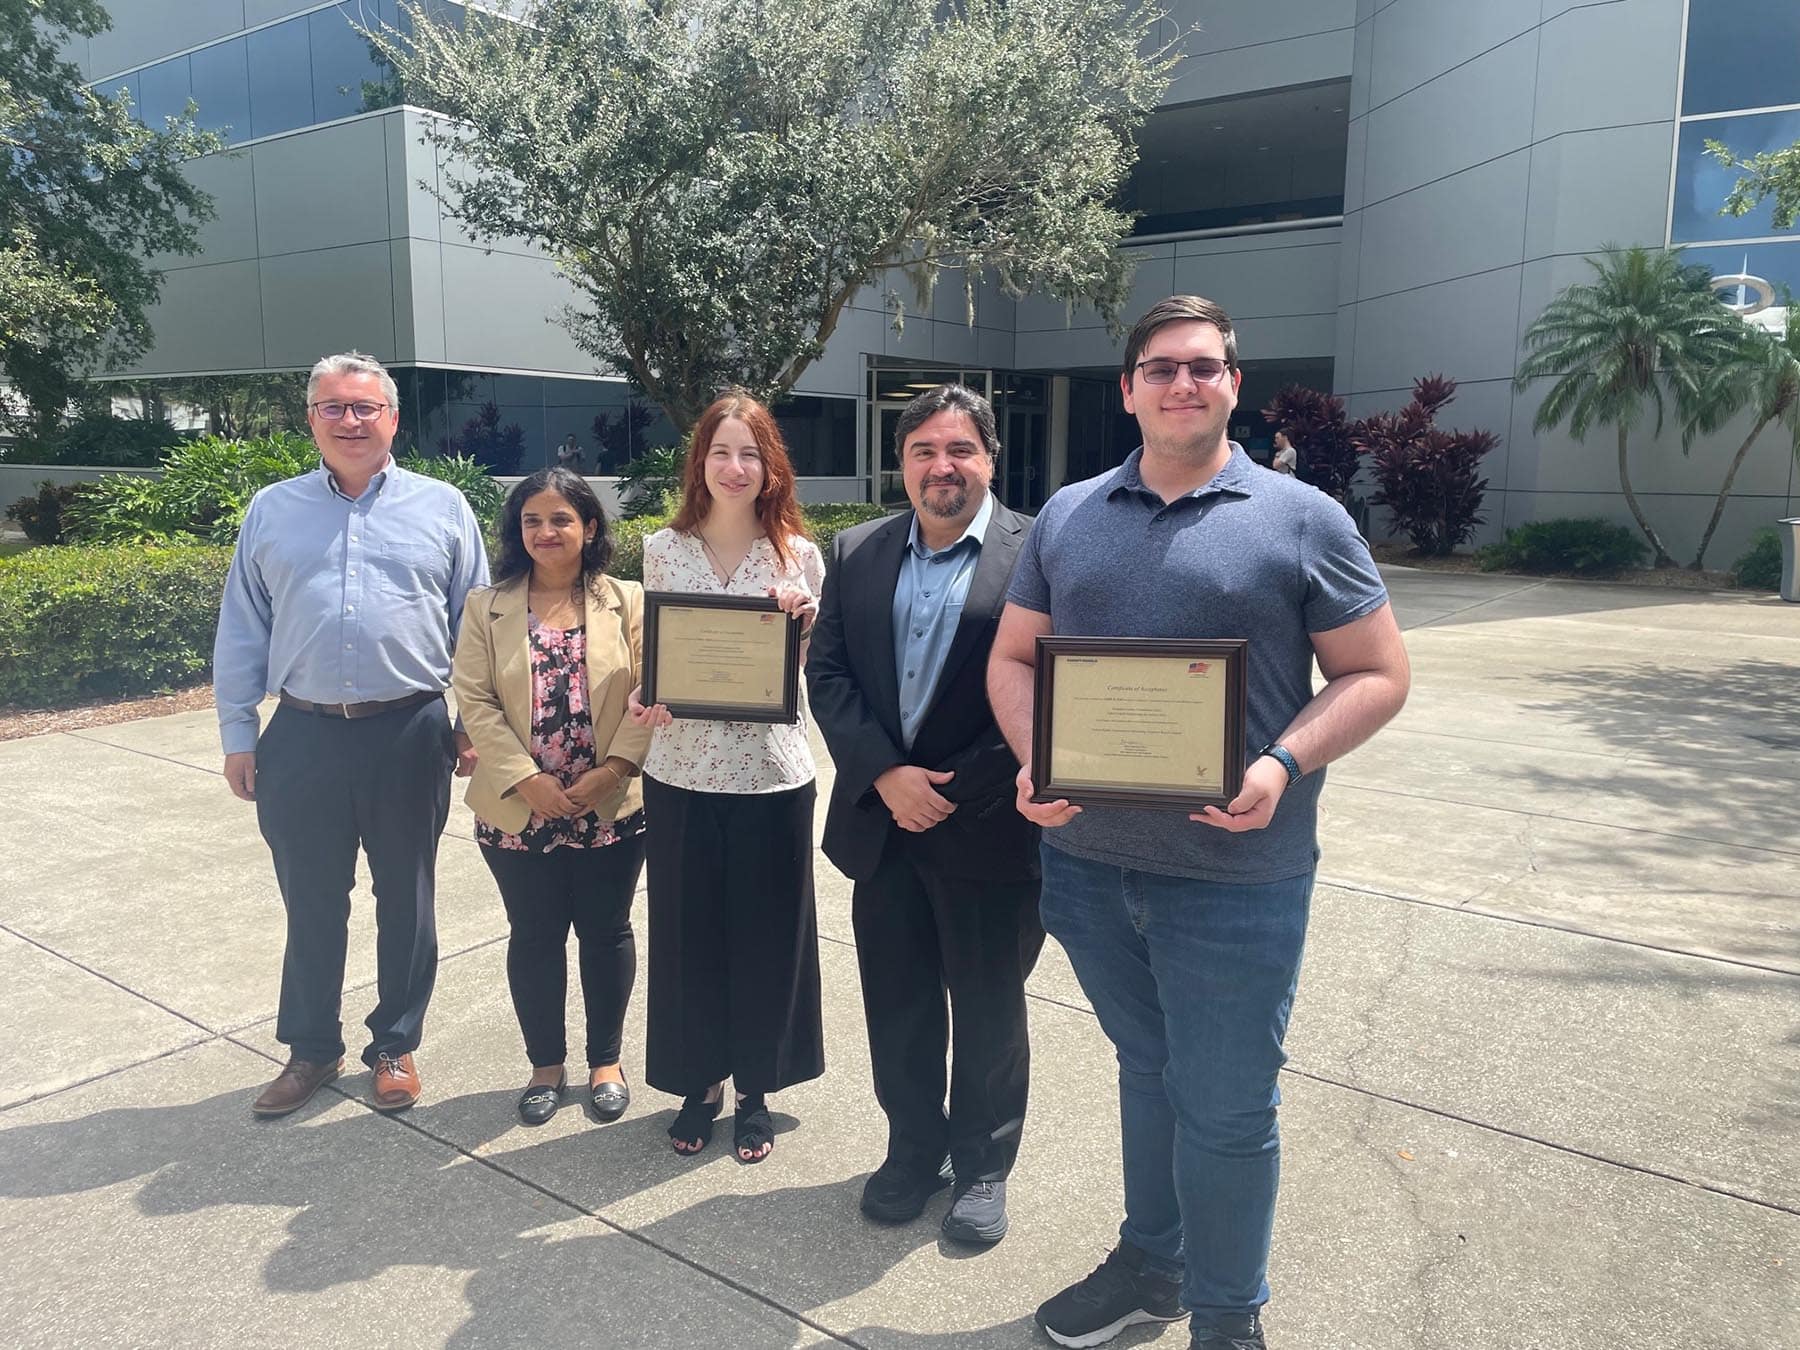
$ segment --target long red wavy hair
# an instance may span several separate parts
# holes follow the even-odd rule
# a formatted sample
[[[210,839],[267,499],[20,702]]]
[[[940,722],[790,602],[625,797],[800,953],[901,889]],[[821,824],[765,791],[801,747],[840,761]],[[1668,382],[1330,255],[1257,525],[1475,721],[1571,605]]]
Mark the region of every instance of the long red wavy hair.
[[[810,537],[798,502],[794,472],[779,426],[767,407],[744,389],[727,389],[701,415],[692,432],[683,473],[681,505],[670,527],[691,534],[706,520],[713,502],[704,477],[708,451],[722,422],[733,417],[743,422],[754,440],[762,460],[764,480],[754,507],[759,520],[784,568],[794,563],[788,541],[795,537]]]

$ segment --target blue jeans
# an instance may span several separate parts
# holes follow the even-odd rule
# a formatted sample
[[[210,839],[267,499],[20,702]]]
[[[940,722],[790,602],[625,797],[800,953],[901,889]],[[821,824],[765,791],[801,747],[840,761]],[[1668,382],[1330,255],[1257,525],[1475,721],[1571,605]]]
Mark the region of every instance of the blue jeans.
[[[1313,874],[1259,885],[1216,883],[1125,869],[1076,857],[1044,844],[1041,910],[1044,927],[1066,950],[1076,975],[1118,1057],[1126,1217],[1120,1235],[1168,1273],[1183,1272],[1183,1302],[1203,1325],[1212,1316],[1248,1313],[1268,1300],[1266,1273],[1279,1173],[1277,1072],[1286,1060],[1282,1045],[1301,962]]]

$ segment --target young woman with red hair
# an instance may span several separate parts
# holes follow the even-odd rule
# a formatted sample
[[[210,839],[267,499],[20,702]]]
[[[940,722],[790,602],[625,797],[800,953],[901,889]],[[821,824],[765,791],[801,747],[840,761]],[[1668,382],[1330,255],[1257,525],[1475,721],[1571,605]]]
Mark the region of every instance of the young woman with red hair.
[[[792,725],[673,718],[661,704],[645,709],[634,694],[632,716],[657,729],[644,766],[648,853],[649,973],[646,1081],[685,1100],[669,1132],[677,1152],[695,1154],[709,1142],[728,1077],[738,1093],[733,1139],[740,1162],[759,1163],[774,1146],[766,1094],[823,1073],[820,985],[812,868],[815,777],[802,690],[801,715]],[[772,597],[810,628],[825,572],[819,549],[807,538],[786,446],[769,410],[743,390],[731,390],[711,404],[694,428],[684,471],[682,504],[672,524],[644,543],[643,579],[646,590]]]

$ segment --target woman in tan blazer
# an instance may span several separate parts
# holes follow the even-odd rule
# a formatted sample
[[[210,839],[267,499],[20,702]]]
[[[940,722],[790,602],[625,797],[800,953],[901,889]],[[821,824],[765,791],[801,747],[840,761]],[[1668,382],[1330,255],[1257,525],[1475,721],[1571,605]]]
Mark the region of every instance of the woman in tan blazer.
[[[617,1120],[631,1099],[619,1062],[622,1025],[636,975],[636,950],[629,912],[646,851],[640,770],[652,733],[627,717],[628,695],[641,679],[643,588],[605,575],[612,545],[602,506],[583,478],[557,466],[533,474],[514,487],[502,508],[500,552],[492,587],[471,593],[464,609],[452,673],[460,715],[480,757],[465,798],[477,818],[477,841],[499,887],[511,929],[507,955],[508,980],[533,1072],[517,1106],[524,1123],[541,1124],[555,1113],[567,1082],[565,1025],[568,932],[575,928],[585,1009],[589,1099],[601,1121]]]

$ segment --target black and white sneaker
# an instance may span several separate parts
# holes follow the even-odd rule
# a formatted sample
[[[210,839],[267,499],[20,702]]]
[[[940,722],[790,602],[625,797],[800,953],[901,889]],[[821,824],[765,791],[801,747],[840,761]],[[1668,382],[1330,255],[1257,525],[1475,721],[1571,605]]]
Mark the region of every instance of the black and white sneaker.
[[[1100,1346],[1134,1324],[1175,1322],[1189,1316],[1179,1301],[1181,1279],[1146,1269],[1146,1254],[1123,1241],[1094,1272],[1041,1305],[1034,1319],[1051,1339],[1062,1346],[1080,1348]]]

